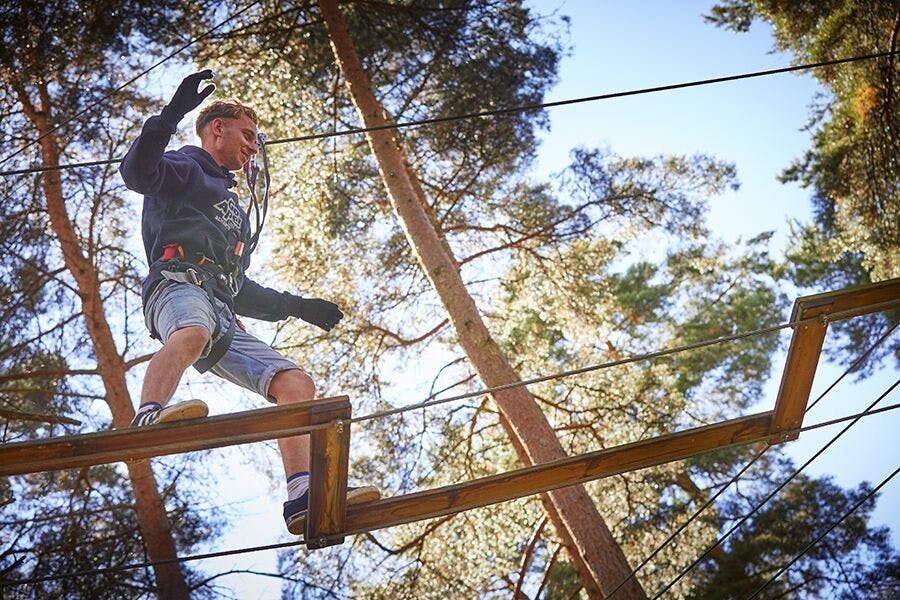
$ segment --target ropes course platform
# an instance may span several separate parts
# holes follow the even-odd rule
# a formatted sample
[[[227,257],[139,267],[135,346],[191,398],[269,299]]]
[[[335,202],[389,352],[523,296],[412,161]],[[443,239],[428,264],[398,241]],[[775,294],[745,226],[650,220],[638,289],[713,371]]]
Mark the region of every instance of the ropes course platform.
[[[790,323],[794,329],[774,410],[673,433],[453,485],[388,498],[348,508],[346,502],[352,405],[346,396],[322,399],[302,404],[266,408],[175,423],[6,444],[0,445],[0,476],[6,476],[134,460],[306,434],[311,436],[310,502],[304,538],[307,547],[316,548],[342,543],[345,536],[450,514],[689,457],[722,448],[764,441],[772,445],[798,438],[829,322],[900,307],[900,279],[796,299]]]

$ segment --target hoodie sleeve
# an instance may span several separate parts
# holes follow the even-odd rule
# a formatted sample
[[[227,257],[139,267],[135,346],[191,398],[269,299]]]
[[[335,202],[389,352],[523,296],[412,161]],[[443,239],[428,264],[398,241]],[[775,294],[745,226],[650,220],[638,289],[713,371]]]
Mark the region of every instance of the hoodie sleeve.
[[[289,294],[263,286],[246,277],[240,291],[234,298],[234,312],[239,315],[269,321],[279,321],[288,317],[286,299]]]
[[[191,167],[190,163],[169,159],[164,154],[166,147],[176,130],[180,118],[165,107],[160,115],[152,116],[144,123],[141,133],[131,146],[122,161],[119,171],[128,189],[146,195],[158,195],[162,193],[170,193],[187,183]]]

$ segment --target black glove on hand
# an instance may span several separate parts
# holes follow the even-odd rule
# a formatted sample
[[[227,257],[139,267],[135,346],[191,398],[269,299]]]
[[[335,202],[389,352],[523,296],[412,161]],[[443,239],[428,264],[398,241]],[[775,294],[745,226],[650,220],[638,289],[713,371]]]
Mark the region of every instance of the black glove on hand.
[[[166,108],[179,120],[187,114],[197,108],[215,89],[215,85],[211,84],[198,91],[198,87],[201,82],[205,80],[211,79],[215,76],[209,68],[205,70],[192,74],[184,78]]]
[[[344,316],[338,305],[326,300],[315,298],[304,298],[297,296],[285,294],[287,299],[286,303],[287,313],[290,316],[298,317],[307,322],[321,328],[326,331],[330,331]]]

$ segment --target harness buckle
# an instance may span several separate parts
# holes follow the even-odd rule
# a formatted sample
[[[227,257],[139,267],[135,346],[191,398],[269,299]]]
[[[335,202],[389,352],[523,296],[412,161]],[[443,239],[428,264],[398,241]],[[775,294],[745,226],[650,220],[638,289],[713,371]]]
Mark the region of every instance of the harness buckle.
[[[192,268],[188,268],[185,272],[189,277],[192,283],[198,286],[202,286],[202,280],[200,279],[196,270]]]

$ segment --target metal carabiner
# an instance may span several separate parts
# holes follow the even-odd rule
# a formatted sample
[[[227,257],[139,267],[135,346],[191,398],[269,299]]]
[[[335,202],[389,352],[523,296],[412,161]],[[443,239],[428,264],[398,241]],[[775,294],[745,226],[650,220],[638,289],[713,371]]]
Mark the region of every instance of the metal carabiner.
[[[192,283],[198,286],[202,286],[202,282],[200,279],[196,270],[192,268],[188,268],[185,272],[189,277]]]

